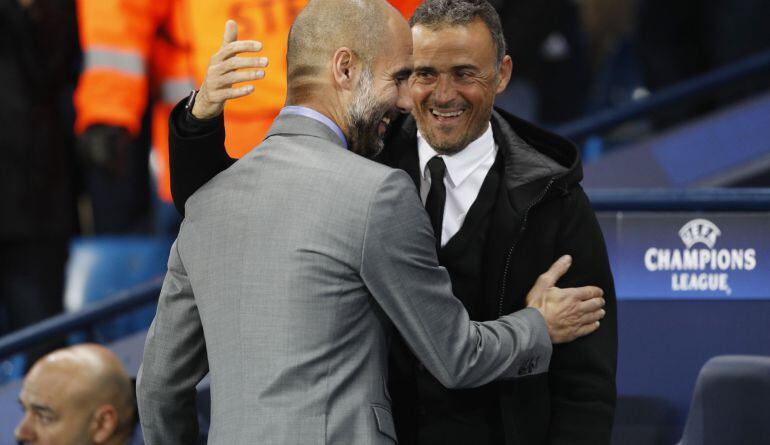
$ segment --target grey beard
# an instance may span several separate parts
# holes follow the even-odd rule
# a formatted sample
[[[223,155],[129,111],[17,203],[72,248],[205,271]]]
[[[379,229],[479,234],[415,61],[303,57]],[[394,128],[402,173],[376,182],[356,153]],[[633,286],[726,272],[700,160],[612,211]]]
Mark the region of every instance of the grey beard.
[[[356,90],[355,96],[348,108],[348,124],[350,135],[350,150],[367,158],[375,157],[384,148],[384,143],[378,133],[379,122],[381,118],[377,116],[380,106],[374,94],[373,76],[369,67],[365,67],[362,71]]]

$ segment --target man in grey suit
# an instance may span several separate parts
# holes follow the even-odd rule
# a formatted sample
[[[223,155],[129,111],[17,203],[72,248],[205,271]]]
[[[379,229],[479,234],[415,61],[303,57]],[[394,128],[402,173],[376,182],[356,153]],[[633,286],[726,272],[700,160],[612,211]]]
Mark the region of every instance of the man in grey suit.
[[[405,83],[411,68],[411,37],[407,23],[385,0],[314,0],[297,16],[289,37],[287,103],[262,144],[191,197],[186,206],[186,217],[172,249],[155,319],[149,331],[137,391],[141,422],[146,444],[187,444],[196,440],[195,385],[209,372],[212,402],[210,444],[321,444],[332,443],[383,444],[396,441],[386,386],[387,352],[392,326],[399,330],[427,369],[447,387],[473,387],[492,381],[547,371],[553,343],[569,341],[595,330],[603,313],[599,288],[559,289],[552,286],[569,265],[569,258],[558,261],[530,292],[528,308],[490,322],[471,322],[461,302],[453,297],[448,273],[437,265],[434,234],[408,175],[357,156],[375,154],[394,111],[409,111],[412,101]],[[209,73],[228,71],[226,85],[204,85],[194,107],[211,106],[219,116],[225,99],[249,93],[248,87],[231,88],[231,84],[256,78],[251,59],[232,57],[235,53],[257,49],[248,42],[235,42],[234,23],[229,23],[223,48],[213,58]]]

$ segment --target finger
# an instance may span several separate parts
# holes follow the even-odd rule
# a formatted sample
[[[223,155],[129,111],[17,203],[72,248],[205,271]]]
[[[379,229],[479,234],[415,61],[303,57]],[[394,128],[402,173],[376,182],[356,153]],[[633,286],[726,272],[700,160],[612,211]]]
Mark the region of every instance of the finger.
[[[254,89],[253,85],[245,85],[238,87],[224,87],[211,89],[207,94],[210,102],[223,104],[228,100],[241,97],[250,94]]]
[[[600,309],[584,314],[578,318],[580,324],[582,325],[592,323],[599,321],[604,318],[606,313],[604,309]]]
[[[591,333],[597,330],[600,326],[600,322],[596,321],[591,323],[580,326],[576,331],[576,338],[582,337]]]
[[[241,87],[231,88],[224,92],[224,98],[227,100],[239,98],[247,95],[253,93],[254,89],[253,85],[246,85]]]
[[[595,311],[604,307],[606,301],[602,298],[591,298],[591,299],[580,301],[576,306],[579,313],[585,313]]]
[[[265,74],[264,70],[250,70],[246,71],[242,71],[232,72],[225,75],[221,76],[217,79],[218,87],[229,87],[234,84],[247,81],[258,80],[264,78]]]
[[[262,50],[263,46],[260,41],[252,40],[240,40],[231,42],[221,48],[217,54],[219,55],[219,60],[226,60],[239,54],[242,53],[258,52]]]
[[[228,44],[237,40],[238,29],[237,28],[237,23],[232,19],[226,21],[222,44],[221,46],[224,47]]]
[[[572,259],[570,255],[564,255],[551,265],[549,269],[538,277],[531,291],[537,294],[545,292],[548,288],[553,287],[561,276],[565,274],[571,265]]]
[[[583,286],[585,287],[572,288],[568,288],[563,290],[567,291],[572,298],[576,298],[582,301],[589,300],[595,298],[601,298],[603,295],[603,290],[595,286]]]
[[[232,71],[250,68],[263,68],[268,66],[268,59],[265,57],[233,57],[212,67],[212,71],[217,74],[225,74]]]
[[[241,40],[239,41],[231,42],[221,47],[210,59],[210,66],[214,66],[239,54],[239,53],[250,52],[256,52],[262,50],[262,42],[251,40]]]

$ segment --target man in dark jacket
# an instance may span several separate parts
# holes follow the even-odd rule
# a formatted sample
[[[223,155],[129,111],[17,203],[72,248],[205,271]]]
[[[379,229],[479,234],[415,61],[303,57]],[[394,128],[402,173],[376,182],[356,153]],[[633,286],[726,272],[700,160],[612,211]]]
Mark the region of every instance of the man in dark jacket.
[[[606,315],[599,330],[570,344],[555,346],[549,373],[467,390],[446,390],[415,360],[404,345],[394,345],[391,363],[391,391],[400,443],[439,444],[609,444],[616,395],[615,376],[617,350],[616,309],[614,287],[602,234],[580,184],[582,171],[577,149],[572,143],[491,106],[495,96],[504,90],[512,71],[497,15],[485,0],[426,0],[411,19],[414,47],[414,72],[408,81],[414,102],[413,113],[390,123],[391,128],[379,161],[409,173],[415,182],[437,233],[439,260],[452,276],[453,290],[474,320],[489,320],[525,306],[524,296],[537,278],[561,254],[571,254],[575,262],[560,282],[562,286],[596,285],[604,290]],[[171,115],[171,161],[172,193],[181,212],[186,199],[198,187],[233,162],[223,150],[224,130],[221,117],[202,121],[179,105]],[[234,88],[228,97],[246,92]]]

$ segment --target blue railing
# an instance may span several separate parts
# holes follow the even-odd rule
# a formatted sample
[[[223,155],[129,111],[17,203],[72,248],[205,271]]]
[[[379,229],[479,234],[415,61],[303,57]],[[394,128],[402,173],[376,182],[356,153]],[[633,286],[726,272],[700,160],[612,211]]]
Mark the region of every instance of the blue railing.
[[[770,189],[587,189],[593,208],[597,211],[770,211]],[[53,337],[67,334],[75,331],[87,329],[110,318],[155,301],[159,295],[162,279],[158,278],[116,294],[112,297],[92,303],[83,310],[73,313],[60,315],[0,338],[0,360],[12,355]]]
[[[587,193],[595,211],[770,211],[770,189],[588,189]],[[0,338],[0,360],[54,337],[89,328],[110,318],[155,301],[159,295],[162,279],[158,278],[116,294],[112,297],[92,303],[84,309],[75,313],[60,315]]]
[[[683,101],[690,100],[712,93],[716,90],[729,84],[770,70],[770,49],[753,56],[686,81],[658,91],[647,97],[616,108],[606,110],[562,125],[554,129],[555,132],[565,137],[579,141],[589,136],[601,133],[629,120],[635,119]]]
[[[61,336],[75,331],[87,329],[108,319],[157,300],[162,282],[161,277],[117,293],[113,296],[90,304],[85,308],[77,312],[59,315],[0,338],[0,361],[16,353],[22,352],[28,348],[36,345],[53,337]]]
[[[707,211],[711,212],[722,211],[732,212],[739,211],[770,211],[770,189],[754,188],[729,188],[675,189],[586,189],[594,211]]]

